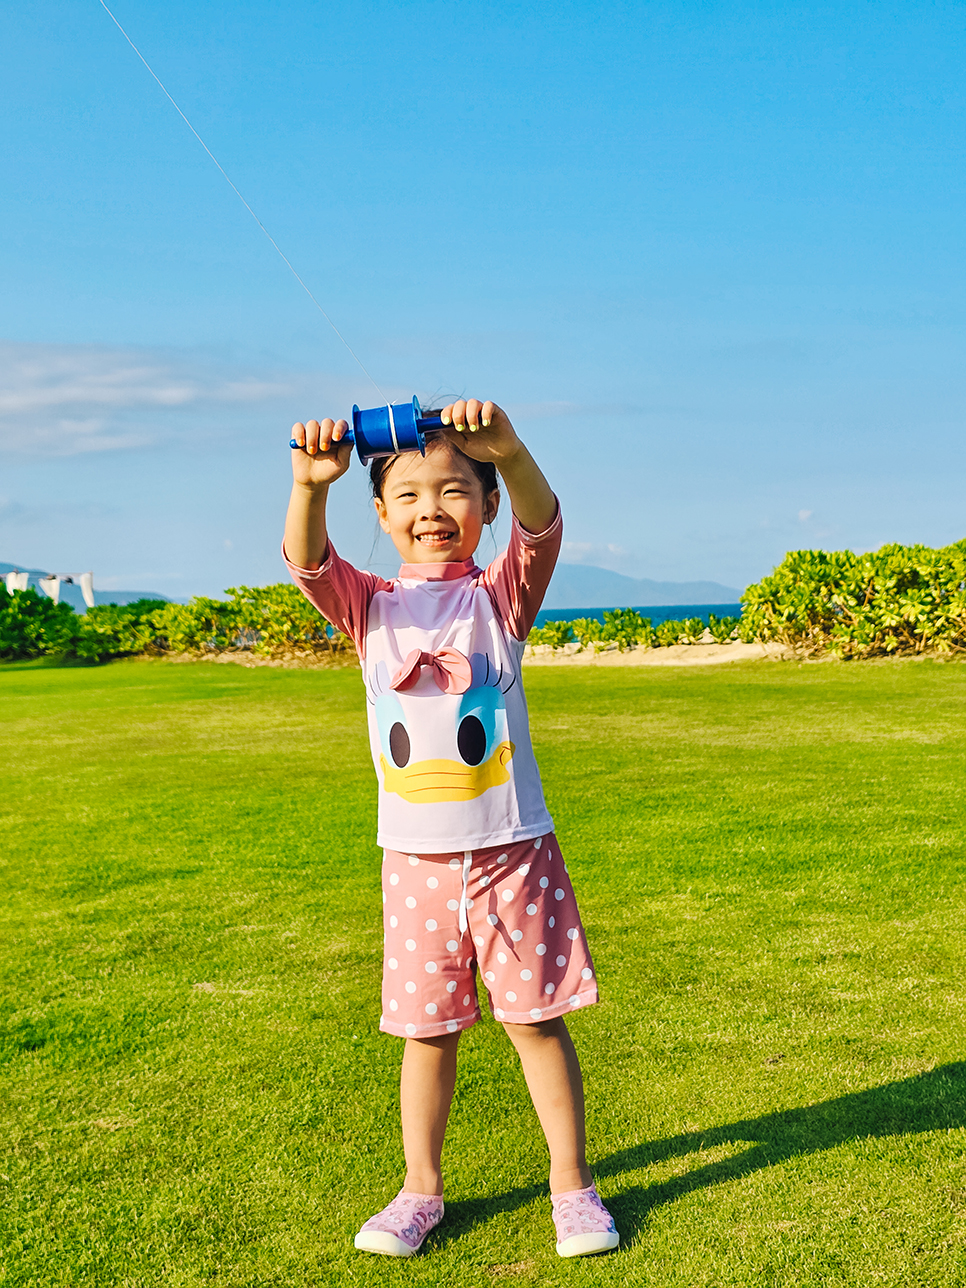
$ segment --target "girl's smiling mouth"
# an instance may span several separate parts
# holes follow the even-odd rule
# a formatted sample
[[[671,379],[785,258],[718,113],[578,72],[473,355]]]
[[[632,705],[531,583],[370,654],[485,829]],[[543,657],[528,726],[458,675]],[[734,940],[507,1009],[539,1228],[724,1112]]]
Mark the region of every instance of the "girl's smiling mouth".
[[[416,540],[422,545],[431,547],[449,543],[456,535],[455,531],[446,530],[416,534]]]

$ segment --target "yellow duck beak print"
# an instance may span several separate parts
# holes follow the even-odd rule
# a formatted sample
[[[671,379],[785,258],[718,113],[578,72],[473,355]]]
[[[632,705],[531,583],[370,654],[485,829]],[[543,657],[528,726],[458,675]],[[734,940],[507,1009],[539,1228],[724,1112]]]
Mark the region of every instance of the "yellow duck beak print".
[[[501,785],[509,781],[510,775],[507,766],[513,754],[514,744],[505,740],[496,747],[493,753],[484,763],[474,766],[447,759],[428,759],[400,768],[388,763],[384,754],[380,759],[384,790],[395,793],[411,803],[432,803],[448,801],[465,801],[476,798],[492,787]]]

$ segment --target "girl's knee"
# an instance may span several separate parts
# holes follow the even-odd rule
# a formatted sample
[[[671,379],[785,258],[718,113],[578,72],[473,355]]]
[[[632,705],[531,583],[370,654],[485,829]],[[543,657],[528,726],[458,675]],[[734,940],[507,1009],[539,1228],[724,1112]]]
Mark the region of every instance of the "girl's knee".
[[[559,1016],[552,1019],[526,1024],[518,1024],[505,1022],[504,1026],[511,1041],[514,1045],[535,1043],[549,1039],[559,1039],[568,1033],[564,1017]]]

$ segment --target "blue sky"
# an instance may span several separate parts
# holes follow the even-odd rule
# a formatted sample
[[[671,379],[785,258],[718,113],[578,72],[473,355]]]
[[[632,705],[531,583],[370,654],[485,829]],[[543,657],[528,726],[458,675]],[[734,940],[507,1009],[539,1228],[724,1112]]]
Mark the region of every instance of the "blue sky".
[[[888,541],[942,544],[964,537],[964,67],[966,8],[961,4],[532,3],[281,3],[115,0],[113,11],[379,383],[393,397],[475,392],[507,407],[565,503],[567,559],[661,580],[711,579],[741,587],[765,574],[790,547],[871,548]],[[292,420],[379,399],[95,0],[33,0],[6,14],[0,81],[3,183],[0,194],[0,559],[70,573],[93,567],[100,588],[147,588],[178,597],[283,577],[277,548],[290,479],[286,445]],[[390,570],[394,553],[376,539],[360,469],[332,497],[337,546],[360,563]]]

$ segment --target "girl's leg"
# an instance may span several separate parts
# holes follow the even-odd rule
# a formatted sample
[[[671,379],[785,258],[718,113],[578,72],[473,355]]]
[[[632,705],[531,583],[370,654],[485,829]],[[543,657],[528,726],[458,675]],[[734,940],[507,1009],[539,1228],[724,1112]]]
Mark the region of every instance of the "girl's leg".
[[[584,1188],[592,1184],[591,1174],[586,1162],[583,1083],[578,1058],[562,1016],[551,1020],[529,1024],[504,1024],[505,1028],[519,1055],[530,1094],[549,1147],[551,1164],[550,1175],[550,1194],[559,1194]]]
[[[459,1032],[429,1039],[407,1039],[403,1058],[400,1083],[400,1100],[403,1140],[407,1171],[403,1189],[410,1193],[442,1195],[441,1152],[455,1084]]]

